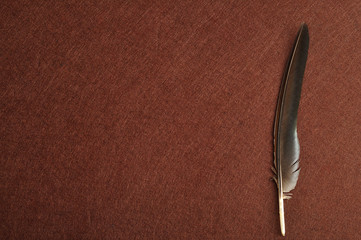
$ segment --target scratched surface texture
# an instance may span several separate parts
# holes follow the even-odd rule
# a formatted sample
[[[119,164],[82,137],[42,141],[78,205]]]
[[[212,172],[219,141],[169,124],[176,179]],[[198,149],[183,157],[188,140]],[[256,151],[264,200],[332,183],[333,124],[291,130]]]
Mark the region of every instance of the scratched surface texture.
[[[273,158],[272,129],[278,92],[285,65],[300,23],[307,22],[310,34],[310,47],[301,100],[298,127],[301,146],[301,174],[292,200],[286,202],[286,239],[361,239],[361,66],[361,1],[353,1],[254,1],[2,1],[0,11],[1,32],[0,153],[0,239],[280,239],[276,186],[270,181]]]

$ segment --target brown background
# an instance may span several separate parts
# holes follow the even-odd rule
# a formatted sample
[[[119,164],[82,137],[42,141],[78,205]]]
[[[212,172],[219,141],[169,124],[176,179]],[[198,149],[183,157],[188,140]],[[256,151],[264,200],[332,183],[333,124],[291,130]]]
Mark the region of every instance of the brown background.
[[[301,175],[293,199],[286,202],[286,239],[361,239],[361,96],[361,1],[329,1],[228,1],[168,1],[91,1],[96,3],[77,1],[1,1],[1,106],[0,239],[281,239],[280,235],[275,183],[271,182],[273,120],[281,77],[297,31],[302,21],[309,25],[310,47],[301,100],[298,126],[301,145]]]

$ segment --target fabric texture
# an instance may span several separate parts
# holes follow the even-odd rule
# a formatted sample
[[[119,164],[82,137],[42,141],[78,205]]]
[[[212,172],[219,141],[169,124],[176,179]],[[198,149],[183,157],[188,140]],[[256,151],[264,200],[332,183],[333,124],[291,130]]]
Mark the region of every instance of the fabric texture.
[[[310,34],[310,46],[299,111],[298,132],[301,148],[300,177],[292,199],[285,202],[286,239],[361,239],[361,96],[361,1],[129,1],[1,1],[1,94],[0,239],[284,239],[280,235],[276,185],[271,181],[273,158],[273,123],[278,93],[285,66],[300,24],[306,21]]]

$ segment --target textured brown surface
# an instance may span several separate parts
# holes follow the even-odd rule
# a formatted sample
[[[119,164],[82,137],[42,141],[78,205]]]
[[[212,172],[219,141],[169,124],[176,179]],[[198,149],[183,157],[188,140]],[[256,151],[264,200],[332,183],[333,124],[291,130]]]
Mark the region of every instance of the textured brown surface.
[[[98,4],[75,1],[38,3],[34,1],[1,1],[1,104],[0,239],[280,239],[276,186],[271,180],[272,150],[272,129],[278,91],[284,68],[300,23],[308,23],[310,34],[309,56],[304,81],[298,124],[301,147],[301,175],[293,199],[286,202],[286,239],[361,239],[361,96],[361,16],[361,1],[282,1],[278,4],[264,1],[218,1],[142,2],[92,1]]]

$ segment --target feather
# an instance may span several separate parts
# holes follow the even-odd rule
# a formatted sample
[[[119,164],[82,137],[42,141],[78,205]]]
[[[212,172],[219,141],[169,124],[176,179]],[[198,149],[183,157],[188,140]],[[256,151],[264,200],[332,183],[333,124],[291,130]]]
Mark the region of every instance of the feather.
[[[281,232],[284,237],[285,233],[284,206],[284,199],[290,199],[291,195],[290,191],[294,189],[297,183],[300,171],[299,164],[299,158],[300,150],[299,141],[297,135],[297,116],[300,99],[303,76],[304,74],[308,52],[309,41],[308,28],[306,24],[302,24],[298,33],[281,85],[276,110],[274,128],[274,164],[275,168],[273,170],[276,175],[274,178],[278,188],[279,211]]]

